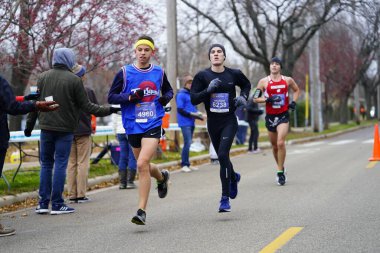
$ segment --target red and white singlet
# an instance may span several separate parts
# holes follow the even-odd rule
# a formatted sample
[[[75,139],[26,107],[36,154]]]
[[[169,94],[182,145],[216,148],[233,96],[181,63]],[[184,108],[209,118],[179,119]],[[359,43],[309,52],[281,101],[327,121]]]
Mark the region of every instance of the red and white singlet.
[[[281,101],[272,103],[266,103],[266,113],[269,114],[279,114],[287,111],[289,102],[288,85],[286,81],[284,76],[281,76],[281,80],[279,81],[275,81],[271,80],[270,76],[268,76],[268,84],[265,90],[264,95],[266,98],[276,95],[281,97]]]

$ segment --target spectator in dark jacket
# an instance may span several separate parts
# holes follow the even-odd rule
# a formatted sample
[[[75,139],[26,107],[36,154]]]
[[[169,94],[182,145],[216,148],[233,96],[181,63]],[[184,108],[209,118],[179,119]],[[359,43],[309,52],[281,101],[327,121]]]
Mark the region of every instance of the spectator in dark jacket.
[[[90,160],[92,140],[91,139],[92,130],[91,123],[91,114],[81,111],[79,118],[79,124],[75,132],[70,154],[67,170],[67,183],[69,195],[69,201],[72,203],[83,203],[89,201],[89,199],[86,195],[87,187],[88,174],[90,167]],[[74,74],[82,78],[83,83],[85,80],[86,67],[76,64],[72,70]],[[90,101],[95,104],[98,104],[94,91],[90,88],[85,86],[85,90]]]
[[[251,133],[250,135],[248,148],[248,152],[253,153],[255,154],[260,152],[260,150],[258,147],[259,130],[258,125],[259,116],[263,113],[263,109],[259,108],[258,104],[254,102],[252,97],[248,99],[248,103],[246,108],[247,114],[247,120],[249,124]],[[253,145],[253,150],[252,147],[252,143]]]
[[[2,172],[4,164],[6,154],[9,143],[8,143],[10,135],[8,127],[7,114],[15,115],[24,114],[34,111],[38,110],[43,111],[50,111],[55,110],[59,107],[49,107],[53,105],[57,105],[54,101],[48,102],[43,101],[35,102],[36,101],[17,102],[14,94],[8,82],[0,75],[0,140],[0,177],[2,176]],[[0,237],[3,236],[13,235],[15,232],[15,230],[11,228],[5,228],[0,223]],[[26,99],[29,96],[25,96]]]
[[[53,56],[53,69],[44,72],[38,77],[37,85],[41,95],[40,98],[47,100],[54,98],[60,105],[60,110],[49,115],[43,114],[38,115],[41,131],[41,146],[40,155],[41,165],[39,195],[40,195],[39,205],[37,206],[36,213],[41,214],[49,213],[49,203],[51,202],[52,206],[50,214],[63,214],[75,212],[74,208],[65,205],[63,197],[64,186],[66,175],[66,170],[70,153],[73,138],[73,134],[78,125],[80,112],[82,111],[93,114],[96,116],[106,116],[119,110],[108,106],[101,106],[90,102],[88,98],[84,87],[81,78],[75,75],[71,70],[75,64],[75,54],[71,49],[65,48],[55,49]],[[37,117],[37,113],[29,114],[25,131],[26,136],[30,135]]]

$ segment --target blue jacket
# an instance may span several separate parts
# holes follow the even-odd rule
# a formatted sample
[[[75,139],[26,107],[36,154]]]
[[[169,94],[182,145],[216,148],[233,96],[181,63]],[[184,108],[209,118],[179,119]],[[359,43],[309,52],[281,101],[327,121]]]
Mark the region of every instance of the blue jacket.
[[[190,91],[187,89],[183,88],[178,91],[178,92],[176,96],[177,112],[177,117],[178,125],[179,127],[186,126],[194,126],[195,119],[189,115],[192,112],[197,112],[197,110],[195,106],[191,103],[190,95]]]
[[[0,150],[8,149],[9,133],[7,118],[7,114],[16,115],[21,114],[25,114],[32,111],[36,110],[35,102],[28,101],[24,102],[18,102],[15,100],[15,96],[13,92],[9,83],[0,75]]]

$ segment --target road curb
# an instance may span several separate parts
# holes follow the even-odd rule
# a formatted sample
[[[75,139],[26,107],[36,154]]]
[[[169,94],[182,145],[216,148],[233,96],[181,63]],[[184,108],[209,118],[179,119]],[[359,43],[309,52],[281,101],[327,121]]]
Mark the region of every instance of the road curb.
[[[286,141],[286,144],[289,145],[298,144],[316,140],[325,139],[333,137],[340,135],[344,133],[352,132],[363,128],[372,127],[371,125],[367,126],[359,126],[349,129],[327,134],[320,135],[312,137],[308,137],[300,139]],[[17,202],[21,202],[31,198],[38,198],[38,191],[34,191],[32,192],[27,192],[14,195],[8,195],[0,197],[0,207],[8,206],[13,204]],[[111,175],[99,176],[88,180],[88,187],[92,187],[99,184],[112,181],[118,179],[118,172]],[[165,163],[157,164],[160,169],[166,169],[178,166],[180,166],[181,161],[178,160]],[[190,162],[196,162],[209,159],[209,155],[205,154],[190,158]],[[247,150],[246,146],[243,147],[235,148],[230,151],[230,154],[233,155],[237,153],[241,153]],[[260,142],[260,149],[270,149],[270,143],[268,142]],[[65,187],[66,190],[66,184]]]

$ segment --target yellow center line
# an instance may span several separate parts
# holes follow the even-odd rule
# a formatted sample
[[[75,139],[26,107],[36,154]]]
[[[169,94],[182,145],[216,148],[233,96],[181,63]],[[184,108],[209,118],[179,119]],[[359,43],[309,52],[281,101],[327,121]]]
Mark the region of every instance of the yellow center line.
[[[370,161],[366,167],[368,169],[370,169],[374,167],[377,163],[377,161],[371,161],[371,163]]]
[[[275,252],[283,246],[289,241],[304,228],[302,227],[290,227],[279,236],[273,241],[260,251],[259,253],[271,253]]]

